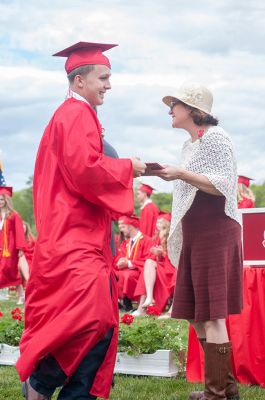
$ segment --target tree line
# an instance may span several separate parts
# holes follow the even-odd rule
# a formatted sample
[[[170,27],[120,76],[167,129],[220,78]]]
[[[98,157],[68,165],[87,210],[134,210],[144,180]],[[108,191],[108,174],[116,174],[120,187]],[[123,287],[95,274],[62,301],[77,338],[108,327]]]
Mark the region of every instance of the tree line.
[[[13,202],[15,210],[17,210],[24,220],[29,223],[34,233],[36,232],[34,220],[33,208],[32,193],[32,177],[30,177],[26,184],[26,188],[23,189],[14,193],[13,198]],[[153,201],[158,207],[162,211],[167,212],[171,210],[172,200],[172,193],[154,193],[152,196]],[[264,183],[260,185],[252,184],[251,188],[255,195],[256,199],[255,203],[257,208],[261,207],[265,207],[265,180]],[[135,214],[138,215],[140,214],[140,207],[135,194]]]

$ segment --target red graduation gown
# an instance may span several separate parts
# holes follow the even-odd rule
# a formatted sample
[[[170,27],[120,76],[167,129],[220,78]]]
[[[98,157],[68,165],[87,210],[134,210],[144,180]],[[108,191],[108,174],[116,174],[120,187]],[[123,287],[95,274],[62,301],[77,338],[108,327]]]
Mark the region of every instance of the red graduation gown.
[[[255,207],[255,203],[250,199],[245,197],[246,198],[244,198],[239,202],[238,203],[238,208],[253,208]]]
[[[34,200],[36,225],[38,234],[29,281],[26,292],[25,329],[20,346],[21,355],[16,366],[22,382],[36,369],[39,361],[49,353],[53,355],[67,376],[71,376],[87,353],[105,336],[109,329],[114,328],[113,338],[103,363],[97,373],[90,393],[99,397],[108,398],[114,369],[118,336],[118,322],[117,289],[114,274],[111,267],[112,257],[110,248],[111,218],[112,213],[130,215],[133,211],[133,175],[132,164],[129,159],[115,159],[104,156],[101,135],[101,128],[95,112],[87,103],[72,98],[65,101],[56,111],[45,131],[39,147],[34,174]],[[110,277],[112,285],[112,298],[110,294]]]
[[[33,236],[30,236],[26,241],[26,245],[24,249],[24,254],[28,263],[29,267],[30,270],[33,258],[34,251],[35,245],[35,240]]]
[[[25,240],[22,220],[20,216],[17,212],[13,212],[9,217],[7,217],[2,228],[0,232],[0,288],[3,288],[11,286],[16,286],[22,283],[21,277],[18,270],[18,254],[19,250],[24,249],[25,245]],[[4,247],[4,232],[6,232],[7,243],[6,243],[9,255],[4,256],[3,251]]]
[[[177,271],[175,267],[171,263],[169,259],[167,254],[159,257],[150,252],[147,258],[151,259],[157,263],[156,270],[156,278],[153,295],[156,305],[162,312],[165,307],[169,298],[173,295],[176,279],[176,275]],[[135,289],[134,296],[138,297],[146,294],[146,291],[144,279],[144,270],[142,270]],[[158,237],[154,242],[156,245],[160,245],[160,241]]]
[[[142,208],[139,221],[139,228],[142,233],[152,238],[154,236],[156,229],[156,225],[157,219],[159,212],[159,210],[156,205],[152,202],[148,203]]]
[[[116,274],[118,278],[118,292],[119,298],[123,298],[125,296],[132,300],[137,298],[134,294],[135,288],[137,284],[139,277],[149,253],[152,246],[154,242],[147,236],[142,236],[139,241],[139,244],[134,246],[131,253],[128,258],[128,247],[130,243],[129,239],[122,242],[120,246],[119,255],[115,258],[114,267],[116,270]],[[127,268],[120,270],[116,267],[118,260],[123,257],[124,257],[131,261],[133,268]]]

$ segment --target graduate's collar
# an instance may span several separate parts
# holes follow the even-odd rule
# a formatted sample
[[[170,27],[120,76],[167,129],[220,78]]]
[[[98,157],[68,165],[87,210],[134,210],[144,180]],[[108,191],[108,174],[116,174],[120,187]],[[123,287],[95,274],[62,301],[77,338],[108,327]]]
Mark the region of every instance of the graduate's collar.
[[[145,200],[145,201],[141,207],[142,210],[147,204],[153,203],[152,202],[152,200],[148,198],[148,199]]]
[[[143,235],[142,234],[139,230],[136,235],[133,237],[129,239],[134,242]]]
[[[66,98],[68,99],[69,98],[74,98],[78,100],[82,101],[90,105],[91,106],[89,102],[83,97],[77,93],[72,90],[73,89],[69,88],[67,94]]]

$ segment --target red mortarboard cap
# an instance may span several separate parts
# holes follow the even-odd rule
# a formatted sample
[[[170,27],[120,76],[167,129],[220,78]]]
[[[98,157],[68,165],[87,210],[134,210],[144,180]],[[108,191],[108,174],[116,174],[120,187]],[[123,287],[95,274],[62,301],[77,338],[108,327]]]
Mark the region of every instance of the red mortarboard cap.
[[[3,194],[10,196],[8,197],[12,197],[12,193],[13,189],[12,187],[2,186],[0,188],[0,195],[4,195]]]
[[[250,185],[250,180],[253,180],[253,178],[250,178],[245,176],[239,175],[238,178],[238,183],[244,184],[247,187],[251,186]]]
[[[139,190],[146,193],[150,195],[152,194],[153,190],[155,190],[154,188],[149,185],[145,184],[141,184],[139,187]]]
[[[124,216],[123,219],[123,223],[127,225],[131,225],[137,228],[139,227],[139,218],[137,216],[133,215],[129,217],[128,216]]]
[[[171,213],[167,212],[160,211],[159,215],[158,215],[157,219],[164,219],[170,222],[171,220]]]
[[[79,42],[61,51],[52,55],[55,56],[64,57],[68,57],[65,64],[65,69],[68,74],[76,68],[86,65],[105,65],[111,69],[110,63],[107,57],[101,53],[118,45],[116,44],[106,44],[86,42]]]

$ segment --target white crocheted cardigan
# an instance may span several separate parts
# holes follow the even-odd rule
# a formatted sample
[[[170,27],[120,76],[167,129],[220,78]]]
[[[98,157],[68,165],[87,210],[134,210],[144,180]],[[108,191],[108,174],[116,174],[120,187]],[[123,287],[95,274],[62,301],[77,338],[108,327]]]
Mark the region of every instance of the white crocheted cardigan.
[[[207,177],[212,184],[225,196],[225,214],[239,223],[240,223],[237,207],[237,169],[233,146],[230,137],[221,127],[213,126],[208,129],[201,138],[192,143],[191,140],[185,142],[182,150],[181,161],[181,167],[193,172],[202,174]],[[182,232],[181,221],[184,216],[191,206],[193,202],[198,189],[182,180],[179,179],[174,181],[171,226],[168,241],[168,255],[173,265],[177,267],[182,247]]]

